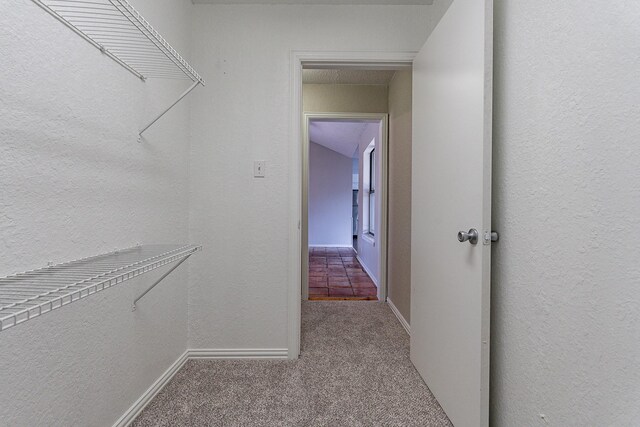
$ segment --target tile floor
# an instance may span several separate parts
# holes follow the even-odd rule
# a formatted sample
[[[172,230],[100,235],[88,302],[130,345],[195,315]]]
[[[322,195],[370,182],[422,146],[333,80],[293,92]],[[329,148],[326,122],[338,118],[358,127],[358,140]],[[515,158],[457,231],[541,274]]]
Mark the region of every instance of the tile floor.
[[[357,259],[354,250],[350,248],[333,248],[315,247],[309,249],[309,300],[377,300],[377,288]]]

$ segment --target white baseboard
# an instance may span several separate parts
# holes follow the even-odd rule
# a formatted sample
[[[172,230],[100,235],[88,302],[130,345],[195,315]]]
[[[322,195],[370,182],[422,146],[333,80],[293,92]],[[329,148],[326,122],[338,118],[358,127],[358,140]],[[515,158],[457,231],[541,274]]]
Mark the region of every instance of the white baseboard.
[[[174,376],[182,367],[188,359],[188,349],[146,390],[143,394],[122,416],[114,425],[114,427],[125,427],[131,424],[134,420],[150,402]]]
[[[191,359],[288,359],[288,349],[190,349],[188,352],[188,358]]]
[[[288,359],[288,349],[188,349],[167,369],[120,418],[112,427],[128,427],[142,411],[183,366],[190,359]]]
[[[366,265],[362,260],[359,255],[356,254],[356,258],[364,270],[369,276],[374,283],[377,288],[379,288],[379,284],[376,278],[375,277]]]
[[[329,244],[315,245],[311,245],[310,243],[309,248],[319,248],[323,247],[332,248],[352,248],[353,245],[351,244],[342,245],[338,244]]]
[[[402,315],[390,298],[387,298],[387,302],[392,311],[398,319],[401,324],[409,335],[410,336],[411,334],[410,329],[410,325]]]

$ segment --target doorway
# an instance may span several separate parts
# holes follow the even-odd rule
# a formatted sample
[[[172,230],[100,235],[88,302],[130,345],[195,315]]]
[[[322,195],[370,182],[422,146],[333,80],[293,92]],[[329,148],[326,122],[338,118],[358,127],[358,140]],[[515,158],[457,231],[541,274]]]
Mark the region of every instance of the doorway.
[[[386,210],[386,171],[380,174],[373,185],[364,185],[364,175],[370,176],[371,156],[378,170],[387,171],[387,127],[388,119],[386,113],[304,113],[302,175],[301,292],[303,300],[309,299],[310,279],[312,266],[319,267],[322,260],[316,259],[317,264],[313,265],[310,259],[312,250],[323,246],[310,239],[310,220],[315,214],[310,209],[310,151],[315,147],[309,136],[319,124],[332,124],[338,128],[348,129],[352,126],[360,127],[360,141],[354,147],[354,153],[357,147],[359,162],[359,187],[368,191],[359,192],[359,215],[366,218],[359,222],[359,237],[363,237],[358,248],[358,253],[347,255],[342,263],[345,275],[337,268],[332,270],[343,278],[340,282],[333,280],[334,288],[349,283],[353,299],[371,299],[372,295],[364,295],[367,291],[353,292],[353,288],[360,288],[364,286],[351,286],[359,280],[366,282],[364,276],[368,276],[374,283],[376,288],[375,297],[381,301],[386,301],[386,241],[387,237]],[[328,251],[334,255],[339,253],[340,248],[335,246]],[[327,288],[329,288],[330,267],[327,260]],[[352,210],[352,195],[349,195],[347,209]],[[336,294],[349,291],[334,291],[336,299],[345,299]],[[354,251],[350,243],[341,248]],[[356,273],[352,281],[349,277],[348,272]],[[347,225],[350,231],[351,220],[349,213]],[[379,151],[376,159],[376,143]],[[328,256],[338,263],[336,257]],[[351,187],[351,182],[347,182],[347,188]],[[352,163],[349,167],[349,173],[352,169]],[[369,205],[376,208],[369,210]],[[327,290],[327,298],[331,297]],[[313,284],[319,284],[315,279]]]
[[[303,282],[305,299],[316,300],[386,300],[386,227],[386,164],[387,130],[387,113],[305,113],[305,190],[304,202],[306,214],[303,224],[303,233],[307,240],[302,257],[307,263],[302,270],[308,274]],[[358,245],[353,247],[354,224]]]
[[[303,69],[310,69],[383,70],[407,70],[411,69],[416,52],[348,52],[292,51],[290,63],[291,84],[290,89],[292,98],[289,161],[291,171],[289,185],[290,216],[289,261],[290,268],[288,275],[289,290],[288,295],[288,355],[292,360],[300,356],[301,334],[301,301],[308,298],[308,257],[307,210],[306,202],[303,203],[303,190],[308,183],[308,176],[303,171],[304,160],[308,154],[308,148],[304,136],[306,125],[304,118],[303,97]],[[386,271],[381,277],[386,277]],[[386,293],[386,287],[382,287]]]

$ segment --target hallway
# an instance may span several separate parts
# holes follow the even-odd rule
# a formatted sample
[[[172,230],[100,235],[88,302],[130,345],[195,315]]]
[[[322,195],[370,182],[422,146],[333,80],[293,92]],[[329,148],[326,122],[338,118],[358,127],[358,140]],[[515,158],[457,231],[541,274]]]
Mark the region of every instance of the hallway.
[[[299,360],[189,360],[132,424],[136,427],[151,426],[229,426],[233,425],[256,426],[451,426],[449,420],[409,360],[409,337],[386,304],[377,302],[303,302],[302,353]]]
[[[355,251],[351,248],[314,247],[309,249],[309,300],[377,300],[377,288],[356,257]]]

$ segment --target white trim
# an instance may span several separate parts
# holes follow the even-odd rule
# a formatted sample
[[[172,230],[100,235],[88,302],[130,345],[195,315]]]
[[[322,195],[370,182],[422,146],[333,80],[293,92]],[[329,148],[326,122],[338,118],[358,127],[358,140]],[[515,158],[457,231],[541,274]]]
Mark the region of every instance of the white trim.
[[[188,350],[188,355],[189,359],[288,359],[288,349],[284,348],[279,348],[277,349],[192,349]]]
[[[403,316],[397,308],[393,303],[391,299],[387,297],[387,303],[399,321],[400,323],[404,328],[409,336],[411,335],[410,329],[410,325]]]
[[[399,51],[391,52],[369,51],[300,51],[292,50],[290,56],[290,78],[291,108],[289,146],[289,241],[288,304],[287,310],[288,322],[288,354],[290,359],[298,358],[300,351],[302,285],[302,263],[306,261],[301,259],[302,249],[301,223],[302,219],[302,171],[301,167],[302,159],[302,70],[303,64],[308,67],[325,68],[398,69],[411,67],[417,51]]]
[[[353,248],[352,244],[342,245],[344,244],[333,244],[335,245],[327,244],[323,244],[321,245],[309,245],[310,248],[320,248],[324,247],[333,248]]]
[[[135,419],[150,402],[174,376],[179,371],[189,358],[187,350],[152,384],[116,422],[112,427],[125,427],[131,424]]]
[[[362,267],[363,269],[369,276],[374,283],[377,288],[379,288],[379,284],[378,281],[360,257],[360,256],[356,254],[356,258]]]
[[[344,68],[353,69],[376,70],[395,70],[411,67],[417,51],[339,51],[292,51],[292,53],[299,63],[304,64],[307,68],[325,69]]]
[[[302,156],[300,140],[302,136],[302,62],[303,54],[292,51],[290,58],[290,90],[292,98],[292,112],[289,148],[289,211],[289,245],[288,302],[287,310],[288,324],[288,336],[289,358],[294,359],[298,358],[300,353],[301,329],[301,309],[302,263],[306,261],[302,259],[302,237],[301,233],[302,219],[301,178],[302,174],[301,169]]]

